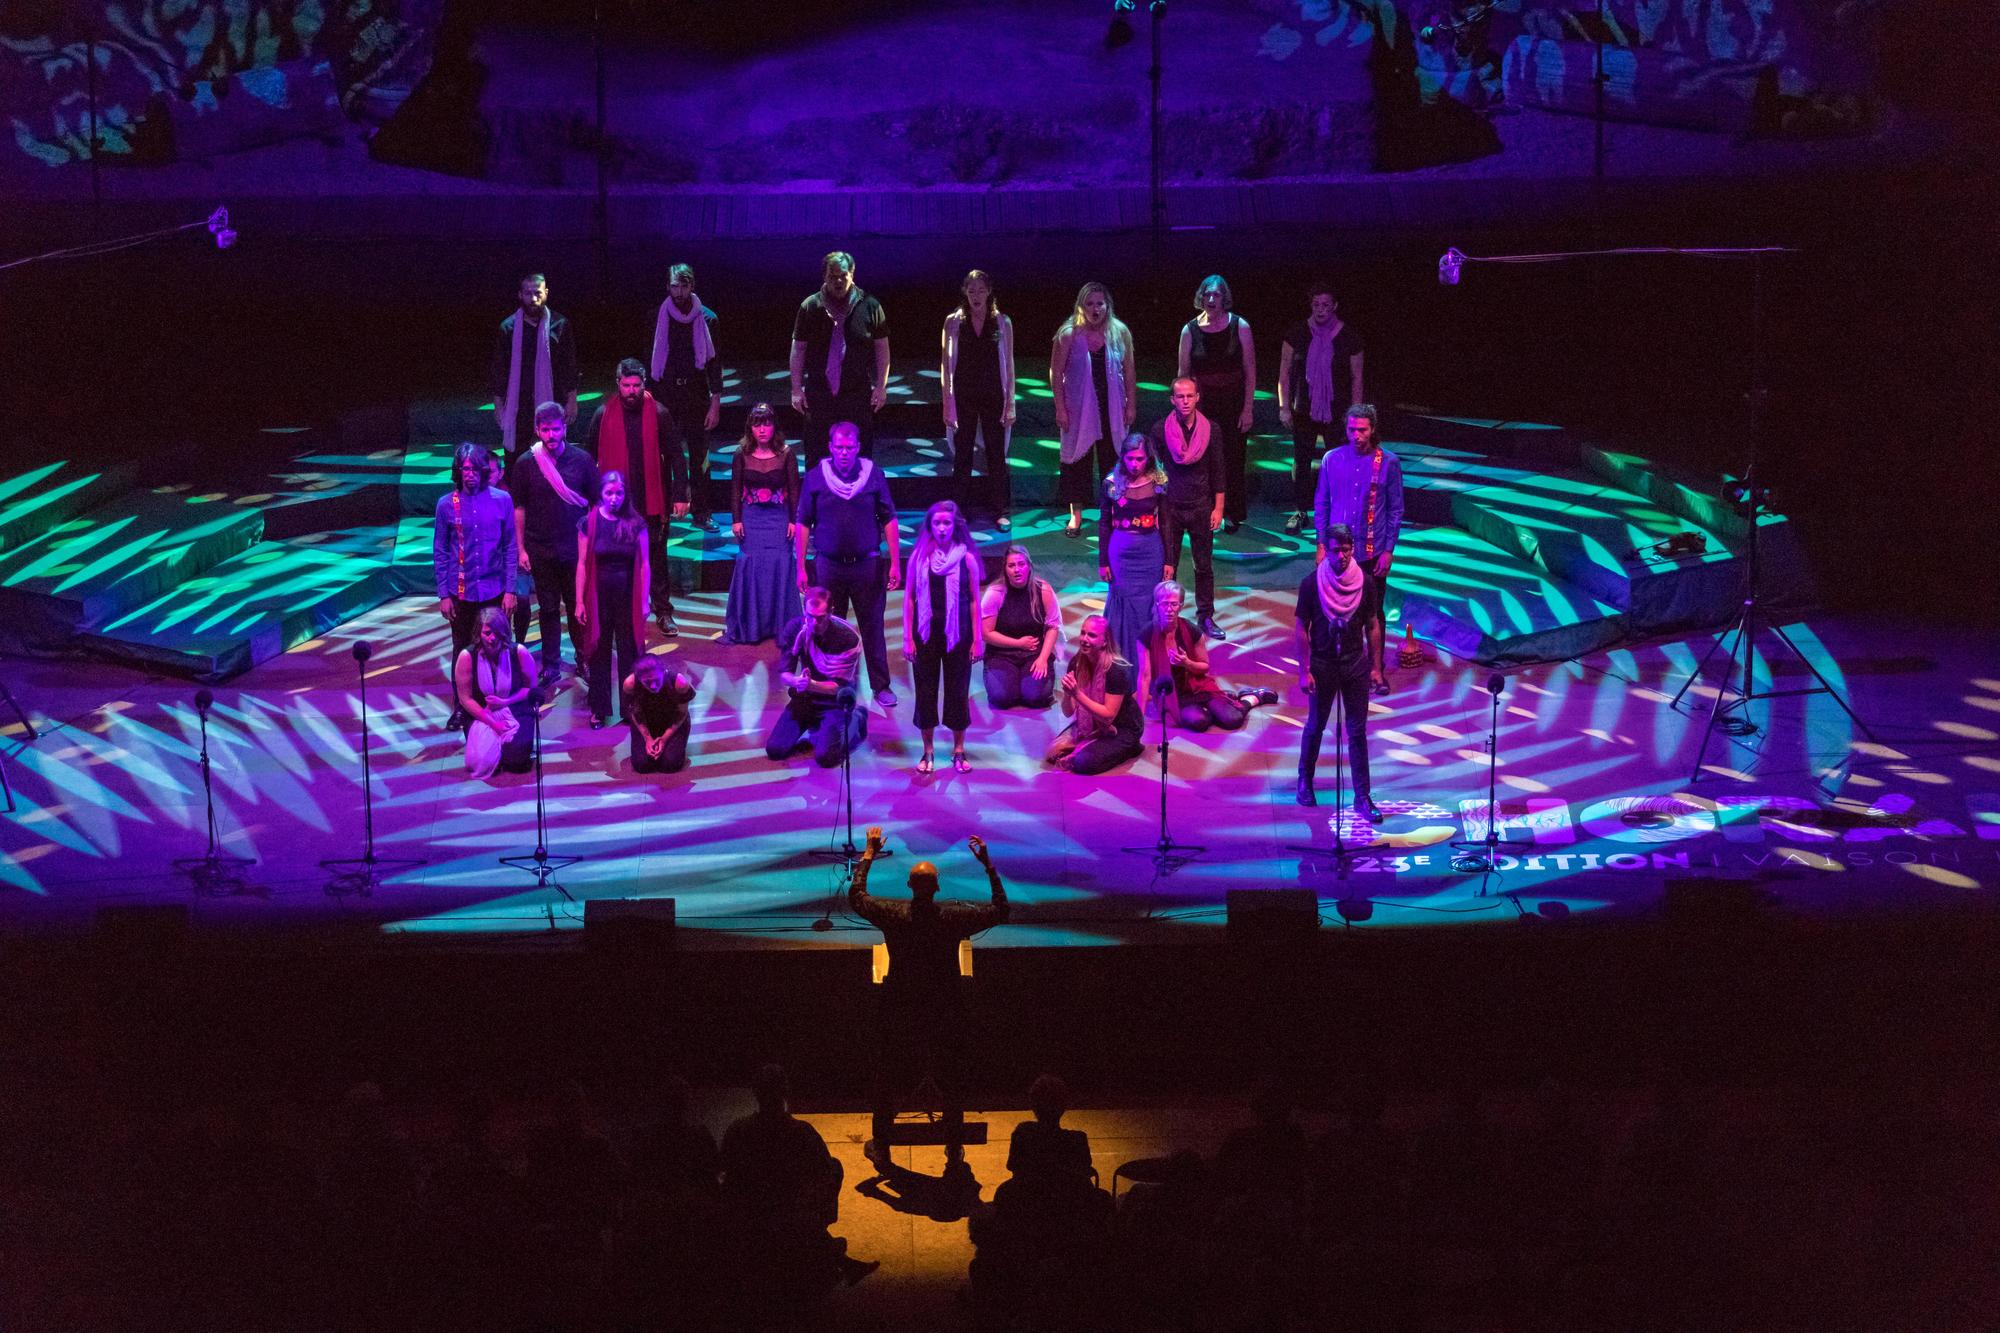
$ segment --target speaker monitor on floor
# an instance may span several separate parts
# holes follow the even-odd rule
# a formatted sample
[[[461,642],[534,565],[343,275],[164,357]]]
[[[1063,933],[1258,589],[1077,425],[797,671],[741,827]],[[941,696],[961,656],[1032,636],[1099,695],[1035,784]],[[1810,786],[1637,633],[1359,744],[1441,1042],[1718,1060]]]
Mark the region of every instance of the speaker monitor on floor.
[[[1226,894],[1227,928],[1230,939],[1252,941],[1302,939],[1311,936],[1319,927],[1318,900],[1311,891],[1303,889],[1273,889],[1253,890],[1231,889]]]
[[[617,899],[591,898],[584,901],[585,945],[649,951],[673,948],[675,939],[676,900],[670,897]]]

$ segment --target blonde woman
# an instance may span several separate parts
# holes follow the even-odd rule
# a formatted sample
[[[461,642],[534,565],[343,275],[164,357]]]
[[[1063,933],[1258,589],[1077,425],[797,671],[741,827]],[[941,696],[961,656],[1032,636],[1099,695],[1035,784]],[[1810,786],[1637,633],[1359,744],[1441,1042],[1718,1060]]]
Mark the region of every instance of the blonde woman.
[[[1136,362],[1129,328],[1115,316],[1110,292],[1102,282],[1089,282],[1079,291],[1071,317],[1058,329],[1052,348],[1050,379],[1060,442],[1060,493],[1070,512],[1064,534],[1073,539],[1082,535],[1082,508],[1092,501],[1097,481],[1111,471],[1116,444],[1132,429],[1137,417]]]
[[[1134,669],[1120,657],[1109,639],[1109,626],[1102,614],[1087,616],[1078,630],[1078,649],[1059,685],[1062,711],[1074,721],[1053,741],[1043,762],[1080,775],[1097,775],[1130,761],[1141,753],[1143,720],[1135,694]]]

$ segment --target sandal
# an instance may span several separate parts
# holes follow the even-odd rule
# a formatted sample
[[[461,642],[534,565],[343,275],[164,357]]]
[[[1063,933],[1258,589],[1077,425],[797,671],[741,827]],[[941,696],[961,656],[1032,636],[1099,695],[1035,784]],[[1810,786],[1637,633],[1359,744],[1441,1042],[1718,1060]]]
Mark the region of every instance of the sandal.
[[[1064,536],[1073,539],[1079,538],[1082,530],[1082,524],[1080,518],[1074,518],[1063,529]]]
[[[953,768],[960,773],[970,773],[970,768],[969,758],[963,749],[955,749],[952,756]]]
[[[996,520],[996,527],[1002,531],[1006,531],[1011,530],[1012,524],[1010,516],[1002,514]]]
[[[927,754],[920,757],[916,766],[916,770],[919,775],[930,775],[934,770],[934,759],[932,755]]]

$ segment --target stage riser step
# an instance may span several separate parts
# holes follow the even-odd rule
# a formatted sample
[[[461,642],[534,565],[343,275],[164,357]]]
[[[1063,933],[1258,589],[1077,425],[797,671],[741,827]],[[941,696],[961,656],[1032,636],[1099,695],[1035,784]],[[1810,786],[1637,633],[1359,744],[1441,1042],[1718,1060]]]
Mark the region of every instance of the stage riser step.
[[[0,552],[9,552],[82,514],[105,505],[130,492],[134,477],[130,467],[120,463],[99,469],[65,460],[36,467],[0,484]]]
[[[194,503],[188,493],[171,490],[136,492],[72,520],[0,557],[0,646],[36,651],[60,649],[81,629],[106,625],[256,544],[264,530],[261,510],[220,500]]]
[[[1685,519],[1738,548],[1748,536],[1748,523],[1739,511],[1698,482],[1644,458],[1604,449],[1593,444],[1581,447],[1582,462],[1589,471],[1622,488],[1651,499],[1663,509]]]

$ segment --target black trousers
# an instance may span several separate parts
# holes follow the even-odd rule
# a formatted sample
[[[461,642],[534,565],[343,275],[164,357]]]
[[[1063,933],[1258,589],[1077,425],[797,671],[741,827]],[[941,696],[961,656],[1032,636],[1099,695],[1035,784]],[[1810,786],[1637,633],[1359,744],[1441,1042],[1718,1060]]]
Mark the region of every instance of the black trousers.
[[[876,692],[891,687],[885,628],[887,594],[885,557],[878,553],[847,565],[826,557],[815,557],[815,581],[831,593],[831,614],[854,624],[861,636],[869,683]]]
[[[530,555],[530,559],[541,638],[539,654],[544,681],[561,661],[561,645],[566,613],[573,623],[576,607],[576,562],[573,557],[565,559]]]
[[[938,644],[919,643],[912,663],[915,695],[915,725],[920,729],[932,729],[939,725],[940,713],[938,698],[940,679],[943,687],[942,722],[949,731],[962,732],[969,727],[969,696],[971,669],[971,643],[962,640],[955,649],[943,649],[940,635]]]
[[[859,394],[849,391],[836,396],[808,389],[803,438],[808,467],[827,457],[829,431],[833,425],[844,421],[853,423],[858,429],[862,456],[872,459],[874,451],[874,415],[869,388],[866,383]],[[866,379],[874,374],[871,362]]]
[[[1019,707],[1045,709],[1052,703],[1059,669],[1053,660],[1044,675],[1038,679],[1029,673],[1036,654],[1004,651],[989,646],[984,657],[984,678],[989,705],[996,709]]]
[[[704,426],[709,402],[709,387],[706,378],[698,376],[689,379],[665,378],[655,384],[655,393],[669,413],[676,434],[685,449],[689,472],[690,509],[696,520],[712,515],[709,489],[710,457],[708,434]],[[671,484],[663,474],[663,484]]]
[[[595,717],[609,717],[623,678],[634,670],[640,652],[632,621],[632,600],[636,595],[629,566],[612,566],[600,560],[598,572],[597,605],[594,645],[588,661],[588,706]]]
[[[1083,508],[1097,507],[1100,483],[1111,472],[1117,461],[1117,454],[1112,443],[1106,438],[1100,438],[1085,455],[1074,463],[1059,463],[1059,498],[1062,503]]]
[[[1295,412],[1293,430],[1293,469],[1294,511],[1311,516],[1314,512],[1316,483],[1315,468],[1327,450],[1345,441],[1336,423],[1312,420],[1301,412]]]
[[[1159,510],[1160,528],[1164,552],[1164,567],[1177,578],[1182,534],[1186,533],[1193,557],[1198,615],[1212,619],[1214,612],[1213,534],[1209,525],[1214,503],[1212,499],[1192,504],[1184,502],[1164,504]]]
[[[891,990],[885,982],[876,1024],[878,1051],[872,1091],[871,1137],[885,1150],[900,1101],[928,1077],[937,1085],[947,1160],[956,1161],[963,1157],[965,1042],[963,1005],[956,992],[931,994]]]
[[[499,606],[500,598],[493,596],[481,602],[473,602],[461,596],[452,600],[452,708],[464,707],[458,700],[458,655],[480,639],[480,618],[489,606]],[[508,565],[508,576],[512,577],[515,569]]]
[[[789,758],[803,745],[810,745],[818,765],[824,768],[838,767],[849,752],[858,748],[867,736],[867,706],[858,703],[851,709],[831,704],[793,699],[786,706],[766,739],[767,758],[780,762]]]
[[[1301,740],[1299,776],[1303,782],[1313,779],[1327,724],[1332,719],[1336,697],[1344,711],[1353,796],[1357,802],[1372,794],[1367,744],[1369,697],[1369,675],[1366,663],[1344,673],[1337,664],[1316,658],[1310,667],[1314,687]]]
[[[630,728],[630,755],[633,772],[641,774],[678,772],[686,766],[688,742],[691,728],[691,718],[685,717],[667,733],[660,756],[655,758],[648,754],[636,726]]]
[[[1137,758],[1143,750],[1143,743],[1138,740],[1124,740],[1113,733],[1098,737],[1077,747],[1070,755],[1071,773],[1087,776],[1101,774]]]
[[[984,442],[986,489],[993,513],[997,516],[1009,515],[1011,507],[1011,488],[1007,458],[1008,429],[1001,422],[1004,404],[998,392],[989,395],[957,395],[959,422],[952,439],[954,455],[953,496],[962,510],[968,508],[972,497],[972,473],[976,437]]]
[[[669,519],[663,515],[647,515],[646,520],[650,572],[649,607],[654,615],[672,615],[674,609],[671,594],[671,580],[666,551],[666,545],[669,533]]]

